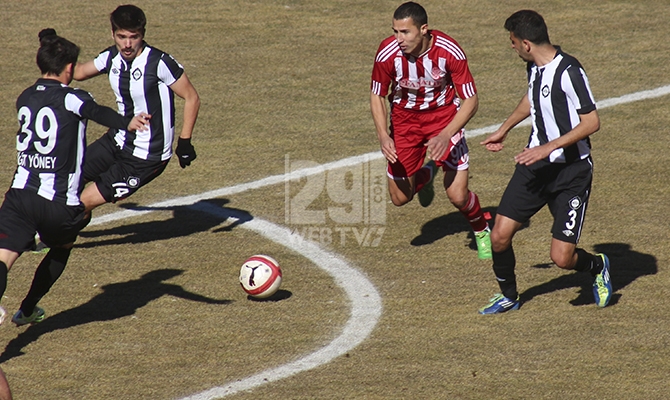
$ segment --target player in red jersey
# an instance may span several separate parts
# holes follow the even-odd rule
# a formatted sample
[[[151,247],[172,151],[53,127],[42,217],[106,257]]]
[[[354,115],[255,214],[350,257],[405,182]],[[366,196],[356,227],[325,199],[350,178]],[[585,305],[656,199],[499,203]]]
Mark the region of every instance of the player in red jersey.
[[[469,154],[463,128],[478,110],[478,100],[476,87],[468,65],[465,53],[454,39],[439,31],[428,29],[427,14],[422,6],[412,1],[399,5],[394,14],[392,24],[394,34],[382,41],[377,52],[372,73],[371,94],[371,110],[382,152],[388,161],[387,171],[389,192],[393,203],[397,206],[407,204],[418,192],[421,205],[427,207],[434,197],[433,180],[438,170],[442,170],[444,187],[449,200],[468,220],[474,231],[480,259],[491,259],[490,229],[481,209],[477,195],[468,189]],[[390,129],[387,128],[387,95],[390,106]],[[431,160],[424,165],[427,153]]]

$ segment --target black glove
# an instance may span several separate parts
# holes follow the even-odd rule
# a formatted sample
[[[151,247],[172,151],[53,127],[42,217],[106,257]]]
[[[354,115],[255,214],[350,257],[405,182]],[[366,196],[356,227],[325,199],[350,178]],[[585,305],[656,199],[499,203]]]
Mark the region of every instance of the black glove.
[[[190,165],[192,161],[196,159],[196,153],[193,146],[191,144],[191,139],[179,138],[176,150],[176,153],[178,157],[181,168],[185,168],[185,167]]]

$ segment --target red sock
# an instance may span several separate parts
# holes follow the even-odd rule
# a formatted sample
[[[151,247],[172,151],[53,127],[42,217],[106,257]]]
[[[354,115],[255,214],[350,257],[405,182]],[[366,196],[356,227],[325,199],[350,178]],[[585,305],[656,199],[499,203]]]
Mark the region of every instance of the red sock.
[[[428,167],[423,166],[414,176],[415,176],[415,193],[417,193],[424,187],[426,183],[430,181],[431,177],[431,169]]]
[[[459,210],[467,219],[475,232],[479,232],[484,230],[488,228],[488,224],[485,218],[482,210],[480,204],[478,197],[474,192],[469,192],[468,200],[466,204],[463,208]]]

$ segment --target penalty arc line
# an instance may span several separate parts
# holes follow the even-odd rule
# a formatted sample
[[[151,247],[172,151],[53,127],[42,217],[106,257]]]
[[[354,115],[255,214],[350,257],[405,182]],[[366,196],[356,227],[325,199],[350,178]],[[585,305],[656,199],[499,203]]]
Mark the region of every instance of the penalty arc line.
[[[299,252],[304,251],[304,255],[319,266],[328,265],[325,269],[334,276],[339,285],[345,284],[352,286],[343,287],[348,296],[358,296],[361,292],[350,293],[353,287],[368,286],[372,289],[370,297],[364,299],[374,305],[367,309],[354,300],[359,297],[352,298],[352,314],[341,335],[328,345],[308,355],[288,364],[271,369],[249,377],[184,399],[195,400],[216,398],[242,390],[247,390],[271,381],[275,381],[315,367],[331,360],[345,348],[348,340],[358,344],[367,337],[375,325],[367,326],[365,336],[360,337],[356,332],[352,332],[352,323],[357,317],[356,313],[373,312],[378,306],[378,311],[381,315],[381,300],[374,286],[358,271],[347,264],[343,259],[332,253],[327,252],[315,244],[307,242],[301,245]],[[235,194],[317,174],[327,171],[359,164],[383,158],[380,150],[369,153],[351,157],[313,167],[267,177],[259,180],[156,203],[141,210],[128,210],[107,214],[93,219],[89,225],[97,225],[138,216],[152,212],[146,208],[156,208],[192,205],[200,201]],[[670,85],[596,102],[599,109],[660,97],[670,94]],[[272,240],[282,244],[287,242],[277,240],[286,237],[287,229],[259,219],[254,219],[242,225],[263,235],[270,235]],[[494,132],[502,124],[498,124],[472,130],[466,132],[466,137],[476,137]],[[350,284],[351,276],[342,276],[343,270],[352,273],[357,282]],[[528,119],[516,126],[530,126]],[[345,335],[353,334],[353,341]],[[363,308],[354,310],[354,306]]]
[[[253,231],[300,254],[331,275],[338,286],[344,290],[351,303],[350,316],[339,336],[324,347],[294,361],[261,372],[252,376],[204,391],[181,400],[206,400],[219,398],[285,378],[327,363],[356,347],[366,339],[375,327],[382,313],[381,297],[372,283],[359,271],[352,267],[341,257],[323,249],[315,243],[308,240],[291,239],[291,230],[260,219],[255,218],[238,226]],[[208,203],[199,203],[191,208],[224,218],[230,217],[230,211]]]

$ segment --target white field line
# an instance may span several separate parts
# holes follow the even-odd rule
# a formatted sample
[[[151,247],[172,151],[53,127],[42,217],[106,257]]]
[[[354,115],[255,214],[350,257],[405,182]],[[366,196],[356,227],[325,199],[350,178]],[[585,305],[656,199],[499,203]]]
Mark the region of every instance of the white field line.
[[[198,194],[169,200],[153,204],[147,208],[160,207],[183,206],[193,204],[199,201],[230,195],[277,184],[293,179],[317,174],[336,169],[356,165],[384,157],[380,151],[375,151],[369,153],[351,157],[317,166],[294,171],[290,173],[270,176],[259,180],[222,188]],[[597,107],[601,109],[642,100],[656,98],[670,94],[670,84],[655,89],[637,92],[630,94],[597,102]],[[96,225],[149,213],[152,210],[126,210],[101,216],[93,219],[89,225]],[[466,137],[476,137],[494,132],[502,124],[498,124],[466,131]],[[528,119],[520,123],[517,127],[531,125]]]
[[[333,342],[315,352],[287,364],[261,372],[255,375],[185,398],[189,400],[213,399],[256,387],[269,382],[279,380],[326,363],[360,344],[373,329],[381,313],[381,300],[374,286],[358,271],[348,265],[346,261],[334,254],[321,249],[317,244],[308,241],[292,243],[288,238],[289,230],[256,218],[239,226],[255,231],[280,244],[291,243],[291,249],[303,255],[332,275],[349,297],[352,305],[351,315],[342,332]],[[285,174],[271,176],[255,181],[236,185],[189,196],[154,203],[146,208],[158,208],[191,205],[200,201],[230,195],[281,183],[291,179],[318,174],[322,172],[359,164],[384,157],[379,150],[310,168],[295,171]],[[597,102],[598,109],[664,96],[670,93],[670,85],[655,88]],[[94,218],[89,225],[97,225],[145,214],[153,211],[145,210],[128,210],[112,213]],[[466,137],[476,137],[494,132],[500,124],[467,131]],[[527,120],[516,126],[528,126],[530,121]],[[223,212],[211,208],[210,212]],[[364,323],[370,318],[374,323]]]
[[[325,250],[312,241],[291,237],[291,230],[260,219],[255,218],[238,226],[254,231],[279,244],[283,245],[308,259],[331,275],[337,285],[345,291],[351,305],[351,314],[339,336],[327,345],[310,354],[283,365],[263,371],[255,375],[198,393],[182,400],[205,400],[219,398],[291,376],[324,364],[356,347],[367,338],[377,324],[382,312],[381,297],[371,282],[359,271],[353,268],[341,257]],[[192,208],[225,218],[230,216],[230,211],[207,203],[199,203]]]
[[[602,109],[622,104],[664,96],[670,93],[670,85],[666,85],[655,89],[637,92],[619,97],[603,100],[596,103],[598,109]],[[502,124],[498,124],[472,130],[466,130],[466,138],[479,136],[495,132]],[[518,127],[527,126],[531,124],[530,119],[526,119],[516,126]]]

